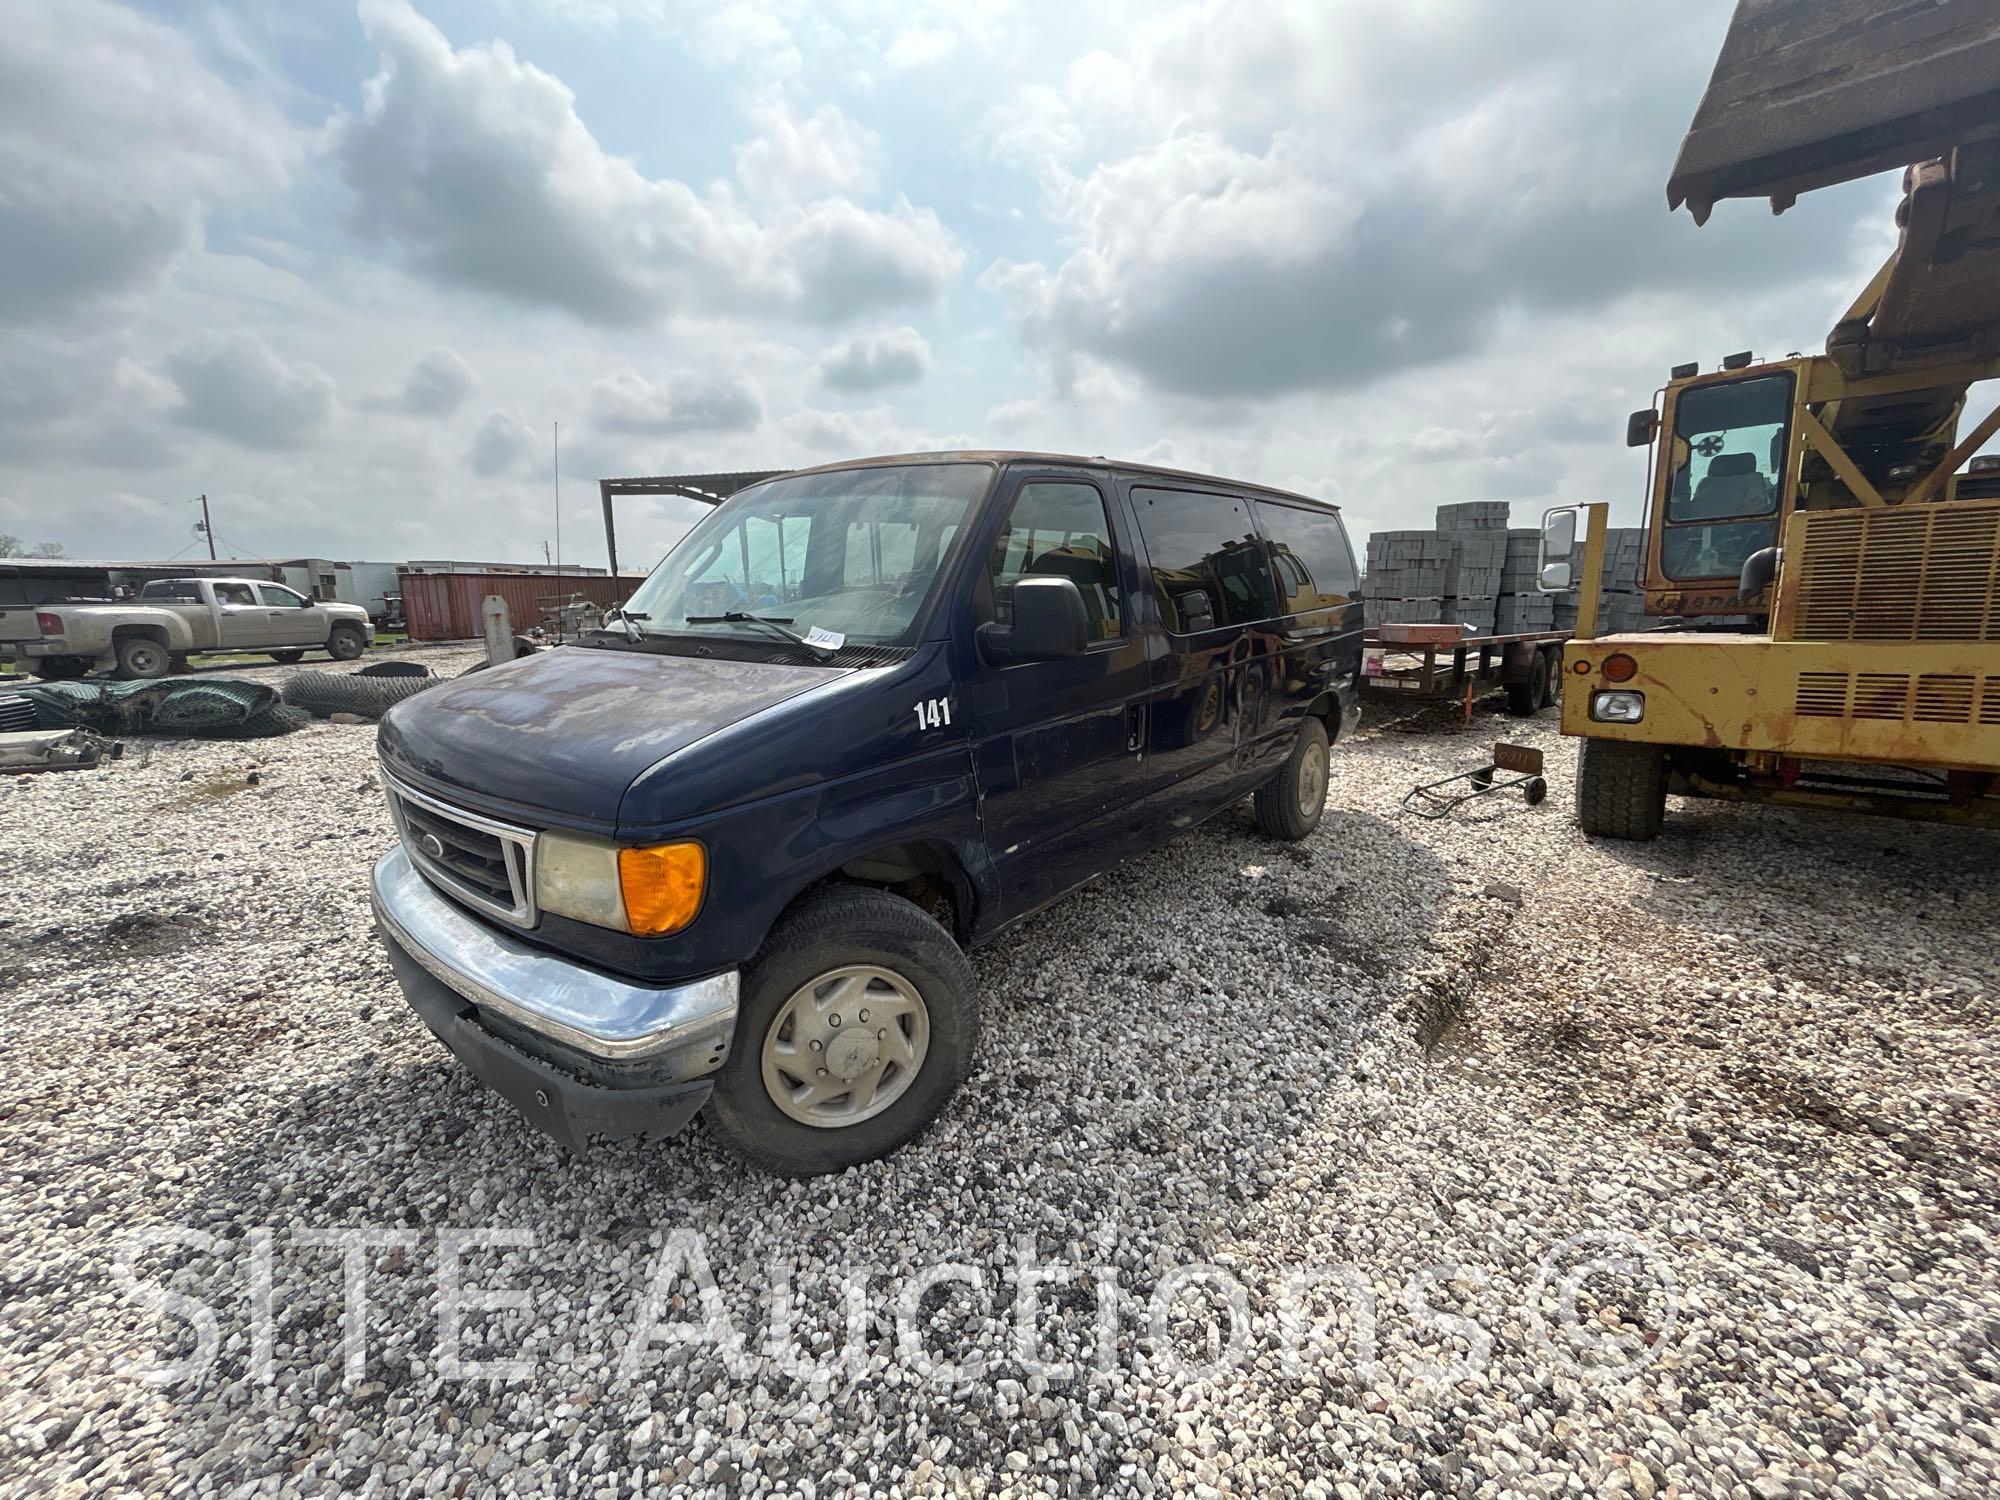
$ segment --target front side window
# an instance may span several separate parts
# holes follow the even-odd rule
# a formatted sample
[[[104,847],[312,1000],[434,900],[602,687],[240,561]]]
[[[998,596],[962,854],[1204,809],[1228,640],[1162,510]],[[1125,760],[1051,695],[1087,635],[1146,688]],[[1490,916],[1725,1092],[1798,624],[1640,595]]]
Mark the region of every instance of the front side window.
[[[1685,389],[1677,398],[1667,460],[1669,467],[1661,546],[1661,571],[1675,580],[1735,577],[1750,554],[1774,543],[1788,450],[1793,378],[1789,371]]]
[[[307,606],[308,601],[290,588],[272,584],[260,585],[264,603],[269,606],[302,608]]]
[[[1245,624],[1270,618],[1277,613],[1276,598],[1247,502],[1231,497],[1199,492],[1135,487],[1132,496],[1168,630],[1185,635],[1222,625]]]
[[[1285,614],[1294,614],[1347,605],[1359,585],[1351,549],[1340,517],[1334,512],[1259,500],[1255,504],[1257,520],[1271,548],[1273,570]]]
[[[683,538],[633,595],[626,607],[646,632],[719,632],[750,639],[765,635],[753,622],[716,619],[727,614],[760,614],[803,634],[814,626],[865,645],[906,645],[949,548],[993,478],[990,464],[959,463],[882,466],[785,476],[751,487],[720,503]]]
[[[1012,623],[1012,588],[1023,575],[1065,576],[1075,583],[1083,599],[1092,641],[1112,640],[1124,635],[1122,594],[1105,501],[1097,487],[1083,482],[1036,481],[1023,484],[989,558],[988,568],[993,615],[1001,624]]]

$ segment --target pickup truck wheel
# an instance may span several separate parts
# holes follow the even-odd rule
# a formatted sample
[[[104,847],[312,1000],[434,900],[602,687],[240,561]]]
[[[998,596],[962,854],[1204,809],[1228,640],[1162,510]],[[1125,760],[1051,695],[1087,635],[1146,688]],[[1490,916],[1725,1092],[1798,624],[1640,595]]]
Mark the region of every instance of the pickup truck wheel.
[[[154,679],[166,675],[171,665],[171,658],[167,649],[151,639],[143,637],[128,637],[116,642],[115,653],[117,663],[116,674],[121,679]]]
[[[46,681],[61,681],[81,679],[89,670],[89,659],[74,657],[49,657],[30,660],[30,671],[36,678]]]
[[[341,661],[349,661],[359,658],[365,649],[365,639],[360,631],[350,626],[337,626],[330,632],[327,649],[331,658]]]
[[[1585,738],[1581,747],[1576,785],[1576,806],[1579,826],[1586,835],[1645,841],[1658,837],[1662,829],[1666,796],[1667,774],[1665,750],[1660,746],[1644,743]]]
[[[1316,828],[1321,819],[1329,783],[1330,745],[1324,724],[1317,717],[1307,717],[1286,765],[1255,794],[1254,805],[1259,830],[1267,836],[1293,842],[1302,840]]]
[[[272,651],[269,654],[273,660],[281,664],[294,664],[302,660],[305,652],[301,649]]]
[[[747,1163],[777,1175],[800,1177],[834,1172],[887,1155],[915,1137],[934,1119],[969,1072],[977,1035],[977,986],[970,964],[945,929],[904,898],[869,888],[837,887],[805,897],[780,919],[743,976],[742,1002],[730,1057],[716,1076],[708,1111],[723,1140]]]

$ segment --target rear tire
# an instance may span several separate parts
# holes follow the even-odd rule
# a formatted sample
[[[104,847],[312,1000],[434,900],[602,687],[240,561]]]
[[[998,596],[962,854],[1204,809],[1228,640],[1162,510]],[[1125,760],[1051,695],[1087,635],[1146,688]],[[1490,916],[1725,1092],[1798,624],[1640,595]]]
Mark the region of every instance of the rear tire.
[[[165,676],[170,669],[172,660],[168,649],[147,637],[126,637],[115,644],[115,654],[117,662],[116,677],[127,680],[150,680]]]
[[[273,660],[279,663],[288,665],[295,664],[303,659],[304,653],[303,649],[276,650],[269,653]]]
[[[1507,713],[1519,717],[1532,716],[1547,702],[1550,667],[1548,655],[1540,650],[1535,650],[1526,681],[1506,684]]]
[[[1322,720],[1310,716],[1305,719],[1295,745],[1283,768],[1255,792],[1254,807],[1259,830],[1268,837],[1295,842],[1308,837],[1321,821],[1330,781],[1330,743]]]
[[[50,657],[31,659],[29,669],[32,675],[43,681],[65,681],[79,679],[87,675],[90,663],[88,659],[75,657]]]
[[[1665,749],[1658,745],[1603,739],[1585,739],[1580,751],[1576,790],[1577,818],[1583,833],[1592,836],[1644,841],[1658,837],[1662,830],[1667,781]]]
[[[888,1155],[925,1130],[970,1072],[978,1030],[978,986],[969,962],[945,929],[906,899],[867,887],[831,887],[801,899],[779,919],[743,975],[741,1008],[729,1057],[715,1079],[707,1113],[730,1150],[754,1167],[779,1176],[802,1177],[835,1172]],[[910,1041],[919,1058],[907,1075],[884,1066],[874,1088],[895,1090],[888,1103],[864,1114],[860,1088],[869,1086],[870,1067],[846,1053],[847,1075],[836,1055],[851,1039],[893,1061],[895,1050]],[[849,1075],[860,1081],[856,1091],[817,1102],[796,1098],[799,1089],[834,1088]],[[894,1018],[861,1021],[871,989],[896,1009]],[[861,1115],[851,1125],[837,1123],[843,1107]],[[819,1049],[799,1046],[801,1036],[825,1040]],[[824,1124],[801,1118],[822,1109]],[[813,1015],[821,1018],[817,1028],[800,1024]],[[786,1080],[810,1070],[795,1086]],[[841,1026],[824,1025],[836,1014]]]
[[[331,658],[338,661],[350,661],[359,658],[365,650],[365,638],[359,630],[350,626],[337,626],[331,631],[326,648]]]

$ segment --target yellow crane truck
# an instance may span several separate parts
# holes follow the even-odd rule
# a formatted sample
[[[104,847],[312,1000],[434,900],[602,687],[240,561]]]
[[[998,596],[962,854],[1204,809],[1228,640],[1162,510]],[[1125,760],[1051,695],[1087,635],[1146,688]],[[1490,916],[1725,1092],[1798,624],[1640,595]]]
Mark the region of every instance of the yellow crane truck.
[[[1984,0],[1902,5],[1875,0],[1823,0],[1811,6],[1740,0],[1716,68],[1668,184],[1669,208],[1686,203],[1699,224],[1721,199],[1767,197],[1780,213],[1805,191],[1904,166],[1897,248],[1829,334],[1824,353],[1765,360],[1732,354],[1714,371],[1678,366],[1650,409],[1632,414],[1626,440],[1650,450],[1644,588],[1648,613],[1671,617],[1663,628],[1602,636],[1596,631],[1605,506],[1557,508],[1544,518],[1542,587],[1580,590],[1578,627],[1566,652],[1563,732],[1582,738],[1576,808],[1585,833],[1634,840],[1659,834],[1668,793],[2000,826],[2000,466],[1973,457],[2000,429],[2000,406],[1966,422],[1993,401],[2000,372],[2000,5]]]

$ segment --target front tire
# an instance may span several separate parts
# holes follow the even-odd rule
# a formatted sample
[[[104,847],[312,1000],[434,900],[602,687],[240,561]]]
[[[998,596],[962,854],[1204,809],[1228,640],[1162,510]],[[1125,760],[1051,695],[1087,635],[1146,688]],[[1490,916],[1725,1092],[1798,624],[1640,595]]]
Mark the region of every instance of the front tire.
[[[327,646],[329,656],[336,661],[350,661],[359,658],[365,649],[365,640],[360,631],[351,627],[336,627],[330,634]]]
[[[143,637],[128,637],[116,642],[115,653],[117,662],[116,677],[127,680],[155,679],[165,676],[171,668],[171,656],[167,649],[151,639]]]
[[[978,996],[971,965],[948,933],[910,901],[869,887],[833,887],[805,897],[782,916],[743,975],[742,1001],[730,1057],[716,1076],[708,1113],[723,1141],[747,1163],[778,1176],[801,1177],[831,1173],[888,1155],[925,1130],[970,1071],[977,1036]]]
[[[1666,755],[1662,746],[1642,743],[1585,738],[1580,751],[1576,790],[1577,819],[1583,832],[1592,836],[1644,841],[1656,838],[1662,832],[1667,780]]]
[[[1307,717],[1285,766],[1254,795],[1255,814],[1260,831],[1269,837],[1295,842],[1308,837],[1321,820],[1330,779],[1330,744],[1324,723],[1316,717]]]

